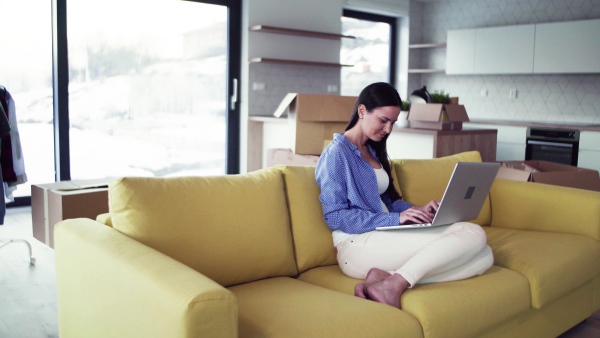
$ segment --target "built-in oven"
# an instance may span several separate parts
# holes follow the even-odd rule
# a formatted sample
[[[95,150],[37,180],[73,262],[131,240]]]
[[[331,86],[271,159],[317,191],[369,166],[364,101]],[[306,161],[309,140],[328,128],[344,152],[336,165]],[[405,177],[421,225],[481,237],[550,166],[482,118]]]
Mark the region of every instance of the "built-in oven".
[[[527,130],[526,147],[525,160],[541,160],[576,166],[578,161],[579,141],[579,130],[553,129],[549,128],[529,127]]]

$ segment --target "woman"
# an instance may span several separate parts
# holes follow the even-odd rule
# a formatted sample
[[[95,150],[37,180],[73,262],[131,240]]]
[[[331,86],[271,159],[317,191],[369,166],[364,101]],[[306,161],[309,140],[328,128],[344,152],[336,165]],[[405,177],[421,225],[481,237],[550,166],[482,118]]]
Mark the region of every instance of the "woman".
[[[482,274],[493,264],[492,250],[486,244],[486,235],[482,228],[475,224],[464,222],[442,227],[385,231],[376,231],[376,227],[402,224],[431,222],[439,204],[435,199],[424,206],[419,206],[403,201],[393,185],[390,165],[386,149],[386,141],[399,115],[402,102],[395,88],[386,83],[374,83],[363,89],[356,102],[351,119],[343,134],[336,134],[319,159],[316,170],[316,179],[321,189],[320,200],[323,208],[324,218],[331,230],[339,264],[343,272],[350,277],[367,280],[355,286],[356,296],[399,307],[402,293],[407,289],[419,283],[429,283],[458,280]]]

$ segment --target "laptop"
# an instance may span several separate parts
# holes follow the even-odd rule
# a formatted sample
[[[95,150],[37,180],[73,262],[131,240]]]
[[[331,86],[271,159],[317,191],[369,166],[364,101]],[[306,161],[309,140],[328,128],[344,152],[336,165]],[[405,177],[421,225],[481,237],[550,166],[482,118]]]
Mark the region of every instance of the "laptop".
[[[477,218],[497,174],[501,163],[465,162],[458,162],[455,167],[449,182],[443,196],[438,209],[431,223],[411,224],[394,225],[377,227],[376,230],[388,230],[409,229],[440,226],[452,224],[457,222],[473,220]]]

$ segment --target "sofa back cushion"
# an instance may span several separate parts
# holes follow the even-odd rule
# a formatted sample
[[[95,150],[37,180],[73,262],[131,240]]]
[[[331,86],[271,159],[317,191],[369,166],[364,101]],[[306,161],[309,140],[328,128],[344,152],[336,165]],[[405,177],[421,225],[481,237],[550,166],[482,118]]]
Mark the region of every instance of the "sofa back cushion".
[[[320,189],[316,182],[315,175],[315,167],[309,166],[279,166],[283,174],[290,216],[297,266],[299,271],[303,272],[314,267],[337,264],[336,254],[332,238],[331,231],[324,220],[321,203],[319,199]]]
[[[205,177],[147,178],[121,178],[109,184],[109,202],[112,224],[115,229],[193,268],[224,286],[228,286],[276,276],[293,276],[297,275],[282,175],[277,169],[265,169],[250,174]]]
[[[395,182],[396,187],[406,201],[419,205],[424,205],[433,199],[441,199],[457,162],[481,162],[481,157],[479,152],[475,151],[470,151],[444,157],[431,159],[422,159],[392,160],[392,165],[395,176]],[[489,196],[488,196],[477,219],[474,222],[481,225],[489,225],[491,218],[491,210]]]

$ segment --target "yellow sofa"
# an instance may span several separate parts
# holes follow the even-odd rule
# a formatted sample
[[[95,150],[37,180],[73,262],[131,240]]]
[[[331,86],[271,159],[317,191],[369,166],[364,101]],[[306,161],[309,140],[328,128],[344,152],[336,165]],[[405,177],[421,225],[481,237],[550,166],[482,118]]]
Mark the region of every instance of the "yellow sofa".
[[[337,265],[330,232],[323,220],[313,167],[280,166],[241,175],[205,177],[153,178],[122,178],[110,183],[109,194],[110,213],[92,219],[73,219],[60,222],[55,231],[60,338],[107,337],[487,337],[555,337],[600,310],[600,193],[556,186],[497,179],[476,222],[484,227],[495,256],[495,265],[483,275],[462,281],[417,286],[404,293],[401,302],[402,310],[352,296],[354,285],[360,281],[344,276]],[[406,200],[419,204],[440,197],[457,161],[482,161],[477,151],[429,160],[393,160],[393,169],[399,189]]]

